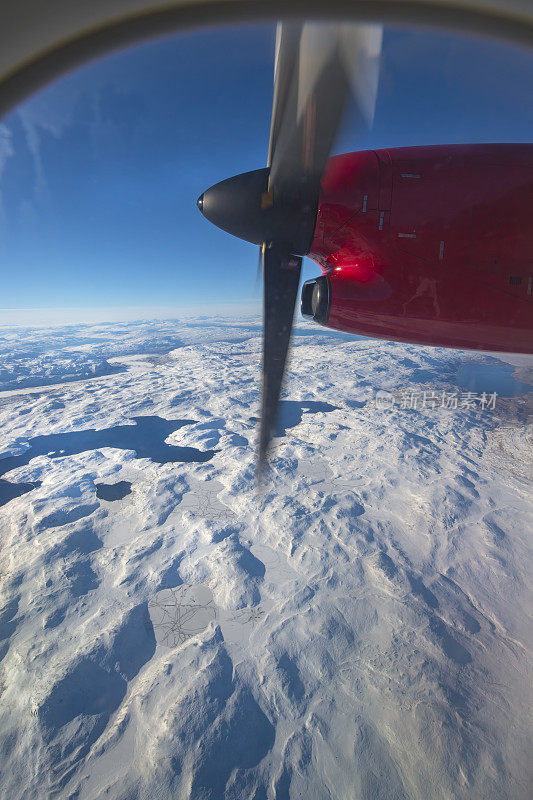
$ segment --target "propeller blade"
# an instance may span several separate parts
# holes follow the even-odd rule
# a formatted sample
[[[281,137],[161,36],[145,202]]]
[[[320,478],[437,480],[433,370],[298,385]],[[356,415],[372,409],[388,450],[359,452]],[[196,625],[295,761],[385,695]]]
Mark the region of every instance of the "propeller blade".
[[[361,120],[372,122],[377,92],[382,33],[381,26],[289,22],[279,25],[277,31],[273,105],[267,164],[270,168],[268,191],[270,202],[288,208],[310,209],[316,202],[321,178],[338,132],[347,96],[352,88]],[[263,475],[267,462],[268,450],[274,429],[290,340],[302,261],[300,256],[291,255],[288,241],[266,242],[261,252],[264,289],[264,329],[262,402],[258,470],[259,478]]]
[[[257,296],[259,288],[261,281],[263,270],[263,253],[265,248],[264,244],[259,247],[258,261],[257,264],[255,283],[255,292]]]
[[[301,255],[308,252],[312,241],[321,179],[339,128],[347,96],[352,88],[361,120],[371,121],[375,108],[381,47],[382,29],[376,26],[289,22],[278,26],[275,62],[274,93],[267,169],[244,173],[216,184],[198,198],[198,208],[214,224],[248,241],[262,244],[259,261],[263,268],[264,314],[263,378],[258,467],[259,478],[264,473],[270,443],[274,430],[289,346],[302,263]]]
[[[283,246],[274,243],[262,248],[264,295],[264,326],[262,388],[262,400],[258,468],[258,477],[262,478],[266,466],[269,446],[276,422],[278,407],[290,340],[301,270],[302,258],[288,254]]]
[[[289,124],[287,106],[292,84],[292,78],[298,68],[299,46],[303,24],[295,22],[287,22],[285,23],[278,23],[276,31],[276,40],[274,66],[274,86],[268,154],[267,159],[267,166],[271,167],[274,152],[276,148],[277,141],[283,120],[285,125]],[[292,125],[296,124],[295,108],[293,114]]]
[[[269,145],[270,187],[274,194],[287,193],[304,183],[316,190],[330,154],[340,125],[346,101],[351,89],[362,121],[372,123],[377,93],[382,35],[382,26],[370,25],[327,23],[300,23],[290,22],[279,25],[277,33],[273,107]]]

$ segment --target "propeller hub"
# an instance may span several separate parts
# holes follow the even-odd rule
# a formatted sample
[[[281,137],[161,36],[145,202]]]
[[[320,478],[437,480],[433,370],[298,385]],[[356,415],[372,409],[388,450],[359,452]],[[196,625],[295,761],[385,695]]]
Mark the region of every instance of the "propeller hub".
[[[214,225],[237,237],[257,245],[273,242],[286,246],[287,252],[304,256],[309,250],[313,239],[318,203],[318,190],[304,185],[297,187],[297,191],[284,191],[279,198],[268,188],[269,168],[264,168],[235,176],[222,181],[209,188],[198,198],[197,205],[202,214]]]

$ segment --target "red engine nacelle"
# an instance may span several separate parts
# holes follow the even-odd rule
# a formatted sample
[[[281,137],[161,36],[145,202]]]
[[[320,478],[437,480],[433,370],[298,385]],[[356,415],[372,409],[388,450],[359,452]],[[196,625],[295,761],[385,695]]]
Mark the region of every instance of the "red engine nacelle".
[[[533,144],[412,147],[351,153],[330,159],[323,179],[314,237],[308,256],[320,264],[324,276],[303,285],[301,313],[333,329],[395,340],[450,347],[533,353]]]

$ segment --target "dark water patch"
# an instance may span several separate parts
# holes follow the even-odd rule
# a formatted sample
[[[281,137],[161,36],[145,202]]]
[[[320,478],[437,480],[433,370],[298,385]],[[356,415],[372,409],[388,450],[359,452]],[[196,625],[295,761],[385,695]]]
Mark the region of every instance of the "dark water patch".
[[[106,484],[100,483],[96,484],[96,495],[98,499],[110,502],[121,500],[126,496],[131,493],[131,482],[125,481],[121,481],[113,484]]]
[[[311,413],[330,412],[339,409],[337,407],[325,402],[315,401],[281,401],[279,407],[278,418],[275,429],[274,436],[282,436],[286,435],[288,429],[292,428],[302,422],[304,413]]]
[[[26,465],[35,457],[45,455],[53,459],[108,447],[126,450],[134,450],[137,458],[147,458],[156,463],[205,462],[212,458],[216,450],[201,451],[193,447],[184,447],[168,444],[164,441],[170,434],[186,425],[194,424],[196,420],[168,420],[155,416],[132,417],[134,425],[120,425],[100,430],[90,429],[65,433],[41,435],[28,440],[29,448],[19,455],[5,457],[0,459],[0,476],[20,466]],[[25,487],[24,492],[34,488],[38,484],[19,484]],[[8,493],[13,490],[4,488],[7,498],[11,499]],[[0,484],[0,499],[2,496],[2,488]]]
[[[533,386],[517,379],[512,373],[517,369],[514,365],[507,364],[496,359],[485,362],[477,362],[460,365],[456,375],[455,382],[459,388],[476,393],[484,392],[488,394],[496,392],[498,396],[507,397],[512,397],[529,392],[533,392]]]
[[[33,490],[41,485],[40,481],[20,483],[12,483],[4,479],[0,479],[0,507],[8,503],[8,502]]]

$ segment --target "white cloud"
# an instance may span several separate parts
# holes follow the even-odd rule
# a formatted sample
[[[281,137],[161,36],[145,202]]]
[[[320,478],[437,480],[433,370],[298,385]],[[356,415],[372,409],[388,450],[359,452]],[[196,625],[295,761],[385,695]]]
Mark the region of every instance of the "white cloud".
[[[215,317],[235,315],[239,319],[245,316],[261,314],[261,301],[252,299],[236,303],[211,303],[168,306],[81,307],[45,308],[0,308],[0,325],[5,327],[32,325],[49,326],[69,324],[148,320],[148,319],[161,320],[176,318],[188,318],[203,314]]]

